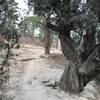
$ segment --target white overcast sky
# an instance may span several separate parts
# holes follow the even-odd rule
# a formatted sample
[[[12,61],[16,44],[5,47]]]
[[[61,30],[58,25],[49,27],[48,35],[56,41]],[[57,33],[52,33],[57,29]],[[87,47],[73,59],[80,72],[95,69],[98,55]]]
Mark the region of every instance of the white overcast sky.
[[[23,9],[27,9],[27,0],[16,0],[14,1],[18,2],[18,4],[19,8]]]
[[[19,11],[22,17],[25,16],[28,9],[27,2],[27,0],[14,0],[18,3],[18,7],[21,9]]]

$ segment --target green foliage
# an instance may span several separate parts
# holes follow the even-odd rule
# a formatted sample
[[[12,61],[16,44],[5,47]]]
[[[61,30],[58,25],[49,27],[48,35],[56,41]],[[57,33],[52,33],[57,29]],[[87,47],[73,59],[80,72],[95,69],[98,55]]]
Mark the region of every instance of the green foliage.
[[[18,42],[17,26],[18,16],[17,9],[18,11],[17,2],[16,4],[15,0],[0,0],[0,34],[4,35],[8,41],[11,41],[9,42],[13,41],[12,45],[13,45]]]
[[[34,11],[34,14],[41,16],[44,16],[49,23],[57,27],[57,28],[51,27],[53,31],[56,31],[60,30],[60,33],[65,31],[67,35],[67,31],[66,30],[74,31],[81,30],[83,35],[83,30],[87,31],[89,27],[97,27],[98,20],[100,16],[100,8],[99,10],[100,6],[99,0],[87,0],[87,2],[86,3],[82,3],[81,0],[28,0],[28,5],[32,7],[33,7]],[[79,33],[77,36],[76,33],[73,34],[74,38],[73,38],[77,44],[79,44],[80,39],[77,38],[81,37],[80,38],[83,36]],[[48,18],[49,20],[49,21],[47,20]],[[58,28],[58,30],[56,29]],[[51,32],[53,33],[55,32]]]
[[[44,42],[44,33],[40,32],[39,35],[39,40],[43,42]]]
[[[86,18],[83,12],[84,12],[83,5],[82,6],[80,10],[79,7],[80,9],[80,4],[81,4],[80,0],[28,0],[28,5],[33,7],[34,9],[34,13],[40,16],[44,16],[49,23],[51,23],[56,26],[60,28],[59,29],[66,27],[69,25],[69,28],[72,30],[76,30],[76,27],[80,28],[83,27],[83,23],[82,23],[85,19],[86,21]],[[53,31],[55,31],[54,28]]]
[[[100,23],[98,23],[97,29],[96,33],[97,31],[96,38],[96,42],[97,44],[100,43]]]
[[[39,33],[45,33],[45,25],[46,27],[45,18],[44,17],[36,16],[29,16],[31,17],[26,17],[22,20],[20,24],[19,25],[21,31],[22,29],[21,33],[24,34],[30,35],[28,34],[32,35],[35,31],[35,29],[37,29],[41,32]]]
[[[100,0],[87,0],[90,7],[93,12],[98,16],[100,22]]]
[[[82,35],[81,37],[82,33],[78,31],[79,32],[76,32],[72,31],[71,34],[72,39],[74,40],[77,45],[78,46],[80,42]]]

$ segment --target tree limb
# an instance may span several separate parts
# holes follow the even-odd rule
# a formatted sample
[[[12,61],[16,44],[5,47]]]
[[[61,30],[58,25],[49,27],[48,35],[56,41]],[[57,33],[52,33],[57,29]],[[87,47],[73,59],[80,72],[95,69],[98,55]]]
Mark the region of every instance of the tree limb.
[[[60,32],[58,31],[60,31],[59,27],[56,26],[52,24],[47,22],[47,27],[54,31]]]

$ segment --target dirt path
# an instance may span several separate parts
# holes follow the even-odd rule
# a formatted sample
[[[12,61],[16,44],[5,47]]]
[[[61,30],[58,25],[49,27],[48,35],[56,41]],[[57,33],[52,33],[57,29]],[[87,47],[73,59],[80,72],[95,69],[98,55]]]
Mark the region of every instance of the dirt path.
[[[34,48],[34,52],[33,50],[30,52],[34,54],[34,59],[29,61],[27,61],[26,65],[24,65],[28,67],[25,67],[23,76],[22,77],[22,82],[20,91],[18,92],[18,96],[13,100],[34,100],[32,99],[37,100],[51,100],[51,98],[47,96],[50,94],[46,92],[48,91],[49,93],[50,91],[47,90],[50,88],[47,88],[43,82],[45,81],[47,82],[51,81],[49,82],[54,82],[59,79],[59,76],[57,80],[57,76],[56,78],[58,72],[60,74],[62,73],[61,69],[55,70],[57,69],[51,70],[51,69],[48,60],[51,60],[47,58],[46,60],[45,56],[46,57],[45,55],[43,56],[42,57],[43,53],[43,49],[42,52],[40,48]],[[32,57],[27,56],[30,58]],[[52,63],[53,65],[53,60]],[[55,100],[54,98],[53,100]]]
[[[73,95],[67,94],[57,88],[54,88],[50,85],[55,84],[55,82],[59,80],[62,74],[64,69],[63,66],[66,65],[66,60],[64,60],[65,58],[60,54],[62,53],[55,54],[53,49],[53,54],[50,56],[44,55],[43,52],[44,52],[43,48],[38,47],[34,46],[35,47],[31,46],[28,47],[20,48],[20,49],[16,51],[16,49],[14,52],[19,54],[19,56],[15,56],[11,59],[10,74],[10,78],[8,83],[6,83],[6,88],[4,88],[3,93],[2,99],[0,99],[1,100],[100,100],[99,97],[100,95],[94,86],[94,83],[92,82],[89,84],[87,86],[83,92],[78,96],[79,95]]]

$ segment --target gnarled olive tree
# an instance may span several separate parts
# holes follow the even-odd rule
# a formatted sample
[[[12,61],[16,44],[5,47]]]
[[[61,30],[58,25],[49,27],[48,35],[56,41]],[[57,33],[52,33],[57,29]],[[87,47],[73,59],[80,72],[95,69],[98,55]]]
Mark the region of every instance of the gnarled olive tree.
[[[53,29],[51,30],[56,31],[59,33],[59,37],[61,42],[62,51],[65,56],[69,61],[69,62],[68,66],[66,66],[62,76],[59,83],[59,87],[66,92],[77,93],[78,93],[83,90],[84,86],[86,86],[86,84],[94,78],[100,73],[100,62],[99,64],[100,58],[100,54],[99,56],[100,50],[99,45],[96,45],[95,37],[97,24],[98,22],[98,17],[97,17],[95,12],[93,11],[89,5],[89,1],[84,3],[80,0],[29,0],[29,5],[34,7],[34,10],[36,14],[44,16],[49,16],[51,21],[50,20],[47,24],[48,28]],[[78,31],[81,30],[82,36],[81,35],[81,40],[79,46],[76,45],[72,37],[71,36],[71,31]]]

